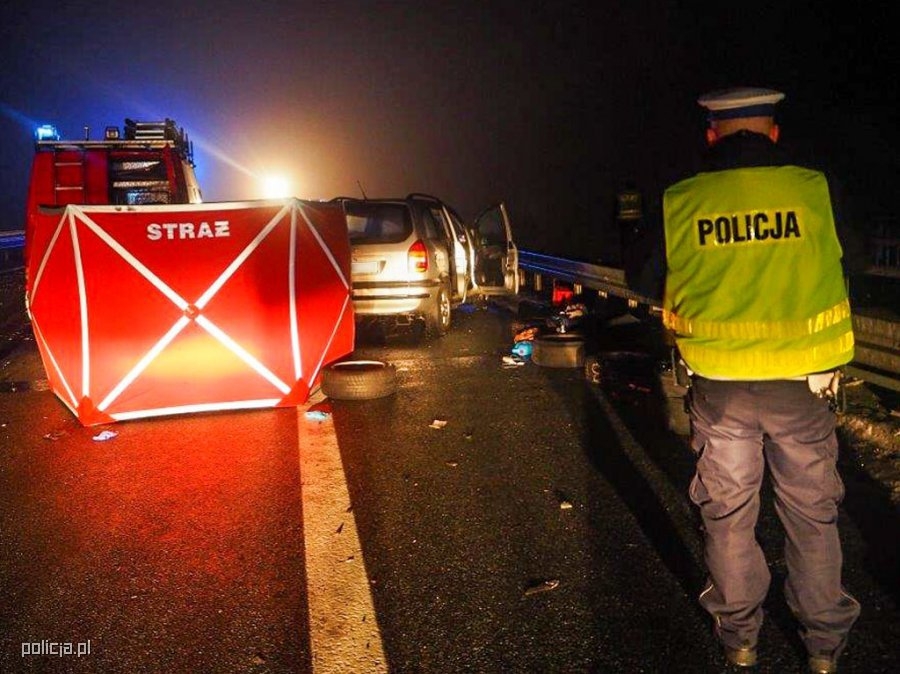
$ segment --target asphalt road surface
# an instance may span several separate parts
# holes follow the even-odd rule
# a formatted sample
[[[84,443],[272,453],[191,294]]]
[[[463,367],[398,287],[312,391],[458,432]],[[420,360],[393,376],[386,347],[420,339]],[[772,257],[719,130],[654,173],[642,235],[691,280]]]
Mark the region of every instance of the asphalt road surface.
[[[309,405],[329,413],[324,421],[309,420],[305,408],[235,412],[125,422],[108,427],[119,434],[106,442],[92,439],[102,428],[83,428],[42,384],[43,370],[26,330],[11,330],[3,347],[0,405],[0,672],[153,672],[727,672],[706,618],[695,602],[704,578],[698,521],[685,496],[692,468],[675,391],[657,375],[655,359],[628,355],[643,348],[640,325],[607,326],[595,346],[613,352],[602,386],[588,384],[580,370],[500,366],[512,343],[515,315],[493,304],[456,312],[450,335],[428,343],[411,334],[380,340],[361,334],[356,356],[392,361],[399,369],[400,390],[385,399],[341,402],[314,397]],[[841,664],[841,672],[889,672],[898,670],[897,512],[875,497],[862,476],[846,475],[848,505],[841,514],[847,588],[863,603],[863,612]],[[758,530],[774,576],[761,641],[760,672],[801,672],[804,654],[781,592],[784,567],[779,525],[768,506]],[[44,654],[54,645],[73,654]]]

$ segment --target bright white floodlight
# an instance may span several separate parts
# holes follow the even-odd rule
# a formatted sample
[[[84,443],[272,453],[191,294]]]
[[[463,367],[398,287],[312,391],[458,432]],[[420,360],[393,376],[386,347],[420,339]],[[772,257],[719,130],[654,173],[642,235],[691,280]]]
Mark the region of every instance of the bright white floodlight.
[[[292,189],[289,181],[285,176],[279,175],[270,175],[263,178],[262,184],[263,198],[283,198],[291,196]]]

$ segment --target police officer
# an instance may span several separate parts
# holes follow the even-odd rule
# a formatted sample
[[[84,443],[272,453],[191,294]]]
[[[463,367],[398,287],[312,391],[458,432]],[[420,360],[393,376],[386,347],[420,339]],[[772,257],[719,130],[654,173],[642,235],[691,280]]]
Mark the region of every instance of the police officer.
[[[850,308],[841,264],[842,248],[836,231],[828,180],[822,172],[797,165],[782,154],[774,112],[784,94],[769,89],[743,88],[709,93],[697,101],[708,113],[708,163],[705,170],[666,189],[663,200],[666,269],[663,318],[691,375],[690,411],[696,468],[689,495],[699,508],[704,525],[708,580],[699,601],[714,619],[714,629],[730,664],[754,667],[770,573],[755,536],[764,466],[768,466],[775,494],[775,508],[785,530],[786,600],[799,622],[811,672],[832,673],[861,607],[841,585],[842,555],[836,520],[844,488],[836,468],[835,416],[829,404],[839,377],[839,368],[853,359],[854,347]]]

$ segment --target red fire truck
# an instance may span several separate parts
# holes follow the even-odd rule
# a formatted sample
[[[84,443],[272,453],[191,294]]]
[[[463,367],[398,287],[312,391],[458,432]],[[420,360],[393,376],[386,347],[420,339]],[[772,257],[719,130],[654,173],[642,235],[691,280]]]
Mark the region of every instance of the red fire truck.
[[[106,127],[103,140],[90,140],[87,130],[82,140],[61,140],[54,127],[42,126],[38,130],[26,210],[29,215],[42,206],[63,206],[69,204],[96,205],[132,205],[201,203],[201,192],[194,173],[193,148],[185,132],[170,119],[157,122],[142,122],[126,119],[123,130],[115,126]]]

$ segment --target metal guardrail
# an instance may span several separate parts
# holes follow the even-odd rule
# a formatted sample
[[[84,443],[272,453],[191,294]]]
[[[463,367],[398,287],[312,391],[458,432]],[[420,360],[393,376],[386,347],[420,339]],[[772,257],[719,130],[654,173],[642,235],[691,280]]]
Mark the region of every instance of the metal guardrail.
[[[5,232],[0,232],[0,271],[10,271],[21,268],[23,264],[24,231],[7,231]]]
[[[519,267],[538,275],[545,275],[580,286],[596,290],[604,297],[611,295],[624,298],[630,302],[632,306],[645,305],[652,309],[661,310],[661,301],[640,294],[628,288],[623,269],[604,267],[522,250],[518,250]]]
[[[660,315],[662,303],[660,299],[642,295],[628,288],[623,270],[601,266],[520,250],[519,255],[519,268],[533,275],[535,290],[541,292],[544,276],[572,284],[576,294],[580,294],[585,287],[594,290],[602,297],[607,298],[611,296],[622,298],[633,308],[645,306],[651,315]],[[848,374],[882,387],[900,391],[900,322],[868,314],[863,310],[856,310],[852,318],[856,343],[856,358],[846,369]]]
[[[24,247],[24,231],[8,231],[6,232],[0,232],[0,249],[12,249]]]

